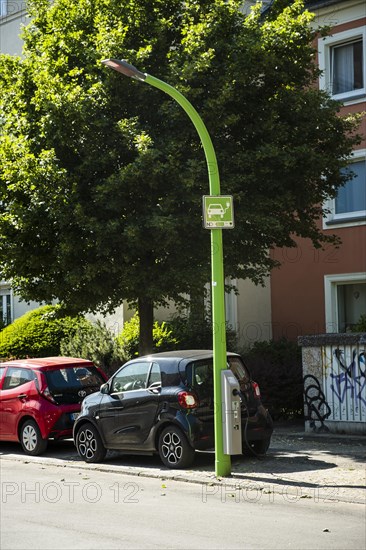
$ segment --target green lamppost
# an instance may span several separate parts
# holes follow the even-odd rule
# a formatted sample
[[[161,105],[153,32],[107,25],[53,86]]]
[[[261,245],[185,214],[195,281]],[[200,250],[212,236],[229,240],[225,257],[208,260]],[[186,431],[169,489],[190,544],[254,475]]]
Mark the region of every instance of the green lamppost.
[[[214,375],[215,429],[215,470],[216,476],[226,476],[231,474],[231,457],[223,453],[223,425],[221,379],[221,371],[227,368],[226,355],[226,331],[225,312],[222,231],[221,227],[216,226],[211,231],[211,255],[212,319],[213,337]],[[101,61],[107,66],[127,76],[151,85],[161,90],[177,101],[190,118],[198,133],[205,153],[208,171],[210,196],[214,197],[214,206],[218,206],[218,202],[220,198],[220,181],[216,156],[210,136],[200,116],[188,100],[178,91],[167,83],[140,71],[123,60],[113,59],[108,59]]]

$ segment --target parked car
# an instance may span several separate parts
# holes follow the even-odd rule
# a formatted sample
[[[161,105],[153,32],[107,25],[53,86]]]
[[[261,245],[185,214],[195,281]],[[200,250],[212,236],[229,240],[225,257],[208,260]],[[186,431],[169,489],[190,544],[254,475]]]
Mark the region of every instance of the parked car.
[[[106,375],[90,361],[79,359],[63,357],[51,357],[16,360],[0,363],[0,441],[19,441],[25,453],[32,455],[38,455],[45,451],[49,438],[58,439],[72,436],[72,430],[75,419],[79,413],[81,402],[85,396],[98,390],[107,379]]]
[[[87,462],[103,461],[107,448],[130,453],[159,453],[162,463],[171,468],[185,468],[193,462],[195,450],[207,450],[214,447],[213,351],[204,350],[187,350],[154,354],[134,359],[125,364],[101,387],[99,392],[85,398],[74,426],[74,439],[79,455]],[[227,364],[240,382],[243,453],[250,449],[256,454],[265,454],[269,446],[273,427],[272,419],[261,403],[258,385],[252,381],[248,370],[238,354],[227,353]]]

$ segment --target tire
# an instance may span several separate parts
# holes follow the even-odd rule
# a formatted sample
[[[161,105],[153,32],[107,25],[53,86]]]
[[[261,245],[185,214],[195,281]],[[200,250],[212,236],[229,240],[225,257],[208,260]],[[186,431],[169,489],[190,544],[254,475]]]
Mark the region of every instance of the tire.
[[[104,459],[106,454],[106,450],[103,444],[97,429],[96,429],[92,424],[88,423],[82,425],[78,431],[76,437],[76,446],[78,453],[83,460],[88,463],[99,462]]]
[[[29,455],[36,456],[41,454],[47,449],[48,439],[43,439],[38,425],[34,420],[28,420],[21,426],[20,433],[20,442],[24,452]]]
[[[252,454],[256,455],[265,456],[270,445],[271,437],[260,440],[254,441],[249,441],[247,445],[246,443],[243,448],[243,454]]]
[[[158,449],[160,457],[165,466],[174,469],[186,468],[192,464],[194,459],[195,453],[194,449],[190,445],[187,439],[181,430],[172,425],[164,429],[161,433],[159,439]]]

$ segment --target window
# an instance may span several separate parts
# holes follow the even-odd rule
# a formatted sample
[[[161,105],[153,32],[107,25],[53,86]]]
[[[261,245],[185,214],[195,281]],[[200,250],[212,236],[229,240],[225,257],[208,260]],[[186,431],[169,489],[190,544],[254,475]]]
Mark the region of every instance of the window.
[[[324,228],[330,225],[334,226],[336,224],[343,227],[346,222],[350,225],[366,224],[366,150],[359,150],[354,152],[350,163],[344,172],[352,172],[353,176],[343,187],[339,189],[336,198],[328,201],[325,207],[331,212],[326,216]]]
[[[187,366],[187,375],[189,383],[196,392],[200,400],[207,399],[213,399],[213,360],[211,359],[189,363]]]
[[[351,332],[360,320],[361,316],[366,315],[366,273],[357,273],[355,274],[349,274],[329,275],[325,276],[325,294],[326,316],[326,327],[327,332]]]
[[[9,368],[6,374],[6,376],[4,381],[3,390],[13,389],[31,381],[34,380],[34,375],[32,371],[28,369],[16,368]]]
[[[359,90],[363,88],[363,44],[361,39],[348,44],[335,46],[331,48],[331,90],[333,95]]]
[[[12,305],[11,292],[10,287],[0,287],[0,327],[8,325],[12,322]]]
[[[0,17],[12,16],[12,15],[26,10],[27,4],[27,3],[28,2],[19,0],[15,1],[4,0],[0,0]]]
[[[71,389],[72,388],[93,388],[98,387],[104,383],[104,380],[95,367],[82,367],[74,366],[76,367],[71,367],[56,369],[45,371],[47,382],[50,390],[54,392],[61,391],[67,388]]]
[[[6,367],[0,367],[0,382],[1,380],[3,375]]]
[[[112,385],[111,393],[116,393],[144,388],[146,387],[147,376],[149,371],[150,364],[147,362],[140,362],[136,363],[133,363],[127,366],[117,373],[113,380]]]
[[[161,386],[161,377],[160,368],[158,364],[154,362],[151,366],[148,383],[148,388],[154,387],[156,388]]]
[[[352,331],[362,315],[366,315],[366,284],[357,283],[359,284],[337,284],[338,328],[339,332],[345,332]]]
[[[365,169],[366,165],[365,160],[351,163],[345,172],[353,171],[353,178],[347,182],[345,186],[339,189],[338,194],[335,200],[335,215],[345,215],[364,214],[366,211],[366,171]]]
[[[366,95],[365,70],[366,64],[365,55],[366,33],[364,26],[338,33],[324,39],[319,39],[318,43],[319,57],[319,67],[323,72],[319,80],[319,88],[328,90],[334,98],[344,101],[351,101],[362,97]]]
[[[7,0],[0,0],[0,17],[5,17],[7,14]]]

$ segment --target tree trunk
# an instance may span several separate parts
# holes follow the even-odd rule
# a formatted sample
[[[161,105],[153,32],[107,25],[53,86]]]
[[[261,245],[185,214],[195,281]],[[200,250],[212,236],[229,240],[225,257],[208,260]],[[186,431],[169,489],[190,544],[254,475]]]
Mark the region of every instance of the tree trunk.
[[[154,306],[153,301],[147,298],[138,298],[138,308],[140,328],[139,341],[139,355],[145,355],[153,352],[153,324],[154,320],[153,309]]]
[[[191,293],[190,298],[189,316],[190,322],[193,326],[195,326],[197,330],[205,326],[206,316],[205,299],[204,288],[201,292]]]

